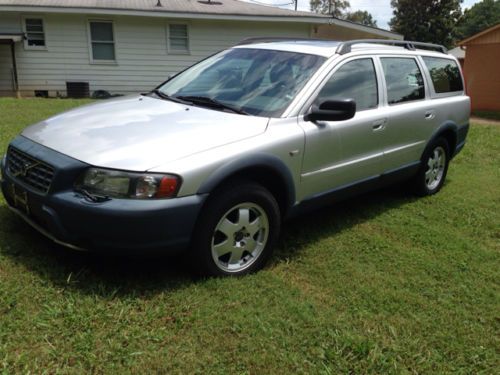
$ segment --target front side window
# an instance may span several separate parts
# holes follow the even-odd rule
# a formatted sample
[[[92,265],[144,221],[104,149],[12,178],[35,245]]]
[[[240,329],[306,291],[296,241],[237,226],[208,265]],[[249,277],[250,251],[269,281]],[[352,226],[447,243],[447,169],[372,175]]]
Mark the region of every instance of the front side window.
[[[45,39],[45,35],[44,24],[42,19],[34,18],[26,18],[25,20],[26,42],[26,46],[35,48],[38,47],[46,47]]]
[[[170,24],[168,32],[169,42],[169,52],[176,53],[189,53],[189,45],[188,26],[184,24]]]
[[[174,77],[158,89],[163,93],[171,97],[193,101],[193,97],[214,100],[253,115],[267,117],[279,117],[285,110],[311,77],[327,59],[321,56],[300,53],[250,48],[237,48],[224,51],[201,62]]]
[[[388,104],[392,105],[406,102],[425,99],[425,91],[423,78],[420,70],[416,62],[413,58],[394,58],[381,58],[387,88]]]
[[[115,61],[115,50],[114,39],[113,26],[112,22],[106,21],[89,21],[91,45],[92,60],[97,61]]]
[[[348,62],[339,68],[332,76],[321,90],[316,100],[317,104],[327,100],[338,99],[354,99],[356,103],[356,111],[361,111],[378,107],[378,93],[376,73],[372,59],[368,58],[364,58]]]
[[[463,91],[463,84],[459,68],[455,61],[449,59],[430,57],[422,57],[430,73],[431,78],[436,93],[443,93]]]

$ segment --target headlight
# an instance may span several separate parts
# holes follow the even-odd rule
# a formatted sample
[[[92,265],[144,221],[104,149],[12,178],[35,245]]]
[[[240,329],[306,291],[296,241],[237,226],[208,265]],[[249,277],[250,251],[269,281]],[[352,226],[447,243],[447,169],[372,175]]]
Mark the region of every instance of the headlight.
[[[109,197],[139,199],[147,199],[170,198],[175,196],[180,186],[180,178],[174,175],[146,173],[136,173],[94,168],[90,168],[81,177],[75,185],[75,189],[85,191],[86,193]]]

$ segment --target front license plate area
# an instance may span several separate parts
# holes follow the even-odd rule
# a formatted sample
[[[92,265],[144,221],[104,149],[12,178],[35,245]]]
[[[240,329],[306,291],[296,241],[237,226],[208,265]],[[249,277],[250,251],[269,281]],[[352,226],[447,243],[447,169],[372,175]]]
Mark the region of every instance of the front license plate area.
[[[30,213],[28,198],[28,193],[23,189],[19,187],[14,184],[11,184],[11,188],[10,189],[11,195],[14,205],[14,207],[21,211],[23,213],[27,215],[31,214]]]

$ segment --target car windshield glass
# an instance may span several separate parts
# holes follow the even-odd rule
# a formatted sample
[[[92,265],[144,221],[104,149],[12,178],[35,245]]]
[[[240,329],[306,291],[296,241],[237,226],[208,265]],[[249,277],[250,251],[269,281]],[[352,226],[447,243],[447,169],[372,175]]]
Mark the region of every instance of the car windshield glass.
[[[209,104],[216,101],[229,107],[251,115],[267,117],[279,117],[313,74],[323,64],[326,59],[320,56],[300,53],[248,48],[237,48],[221,52],[205,60],[174,77],[158,89],[170,97],[181,97],[188,101],[189,97],[205,98],[208,100],[196,100],[193,104],[206,106],[214,109],[225,109]]]

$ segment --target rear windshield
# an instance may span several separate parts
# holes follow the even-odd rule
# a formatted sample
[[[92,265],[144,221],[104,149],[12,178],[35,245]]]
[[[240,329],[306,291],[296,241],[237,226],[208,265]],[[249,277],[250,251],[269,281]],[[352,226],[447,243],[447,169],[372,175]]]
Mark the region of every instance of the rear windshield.
[[[459,68],[455,61],[450,59],[431,57],[422,57],[430,73],[434,88],[436,93],[443,93],[463,91],[463,84]]]

